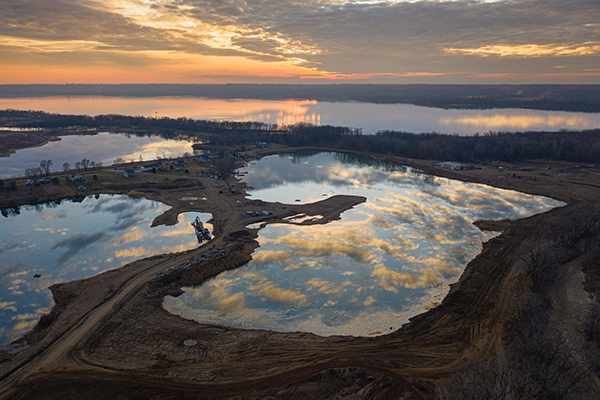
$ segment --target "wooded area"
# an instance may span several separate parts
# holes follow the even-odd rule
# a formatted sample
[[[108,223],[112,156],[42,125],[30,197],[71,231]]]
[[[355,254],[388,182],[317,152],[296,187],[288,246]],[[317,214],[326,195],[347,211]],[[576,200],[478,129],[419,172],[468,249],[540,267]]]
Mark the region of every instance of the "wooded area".
[[[338,150],[361,151],[419,159],[471,162],[500,160],[513,161],[539,159],[588,163],[600,163],[600,130],[545,132],[489,132],[483,135],[463,136],[432,133],[414,133],[398,131],[380,131],[373,135],[363,135],[360,129],[328,125],[318,126],[301,122],[290,126],[255,122],[212,121],[183,118],[156,118],[115,115],[86,116],[82,115],[64,115],[12,110],[0,111],[0,119],[6,123],[11,120],[11,127],[56,129],[76,126],[80,127],[100,129],[112,127],[126,129],[129,134],[142,135],[159,135],[166,138],[188,137],[200,140],[205,144],[236,146],[247,146],[259,141],[296,147],[316,146]]]
[[[145,97],[180,96],[219,99],[259,99],[263,100],[308,99],[320,101],[347,102],[352,101],[372,103],[407,104],[450,109],[472,109],[513,108],[586,112],[600,112],[600,85],[540,84],[508,84],[486,85],[444,84],[120,84],[116,85],[104,84],[47,84],[41,85],[31,84],[29,85],[0,85],[0,98],[63,96],[90,96]]]

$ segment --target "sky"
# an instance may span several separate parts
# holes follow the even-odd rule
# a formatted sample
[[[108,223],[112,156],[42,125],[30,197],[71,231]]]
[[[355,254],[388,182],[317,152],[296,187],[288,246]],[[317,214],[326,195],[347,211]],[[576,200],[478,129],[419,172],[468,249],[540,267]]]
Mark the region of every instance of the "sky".
[[[600,3],[596,0],[236,0],[0,0],[0,84],[23,83],[594,83],[600,83]]]

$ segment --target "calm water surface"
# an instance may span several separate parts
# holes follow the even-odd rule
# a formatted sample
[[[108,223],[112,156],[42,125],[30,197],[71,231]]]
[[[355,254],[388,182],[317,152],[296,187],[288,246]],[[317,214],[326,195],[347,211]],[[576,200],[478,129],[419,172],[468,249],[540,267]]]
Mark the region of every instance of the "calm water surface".
[[[250,192],[252,198],[286,203],[311,202],[336,194],[353,194],[367,197],[368,201],[344,213],[341,220],[317,226],[270,225],[260,231],[259,246],[249,264],[237,270],[226,272],[198,287],[186,288],[183,296],[165,298],[164,305],[169,312],[200,321],[236,327],[269,329],[279,331],[304,331],[324,335],[377,335],[396,329],[411,317],[438,303],[448,291],[448,284],[457,280],[468,262],[481,251],[482,241],[488,240],[493,234],[480,232],[471,222],[478,219],[521,218],[565,204],[548,198],[429,176],[408,168],[337,153],[299,153],[267,157],[247,167],[245,179],[253,188]]]
[[[493,131],[559,130],[564,129],[578,130],[600,128],[600,113],[585,113],[507,109],[485,110],[447,110],[403,104],[379,104],[352,102],[326,102],[311,100],[264,100],[242,99],[234,100],[181,97],[130,98],[110,97],[50,97],[46,98],[28,98],[0,99],[0,109],[32,109],[55,113],[96,115],[113,113],[138,116],[179,117],[214,120],[257,121],[268,123],[287,124],[305,122],[321,125],[332,125],[362,128],[364,133],[371,134],[381,130],[393,130],[419,133],[423,132],[456,133],[463,135]]]
[[[40,205],[1,210],[0,221],[0,254],[2,258],[0,269],[0,347],[28,332],[37,322],[42,315],[49,312],[53,304],[51,292],[48,287],[54,284],[89,277],[151,255],[188,250],[198,246],[191,222],[198,215],[205,223],[212,215],[204,213],[186,213],[179,216],[179,223],[174,226],[150,227],[153,219],[170,208],[164,204],[143,199],[133,199],[126,196],[99,195],[82,198],[78,201],[66,200]],[[204,224],[211,230],[211,224]]]
[[[174,97],[136,98],[102,97],[51,97],[47,98],[30,98],[0,99],[0,108],[31,109],[57,113],[94,115],[116,113],[128,115],[179,117],[214,120],[257,121],[268,123],[287,124],[306,122],[318,125],[335,125],[362,128],[364,133],[370,134],[382,130],[422,132],[457,133],[463,135],[493,131],[516,131],[539,130],[557,131],[563,129],[578,130],[600,128],[600,113],[582,113],[510,109],[488,110],[446,110],[402,104],[378,104],[351,102],[319,102],[312,100],[234,100]],[[62,171],[64,162],[73,165],[84,158],[110,166],[118,157],[128,161],[150,160],[158,158],[175,157],[192,152],[191,142],[183,140],[167,140],[157,137],[141,137],[116,134],[101,133],[88,136],[64,136],[60,142],[52,142],[39,148],[21,150],[8,157],[0,157],[0,179],[23,176],[26,168],[38,167],[41,160],[49,159],[53,161],[52,171]]]
[[[7,157],[0,157],[0,179],[13,177],[24,176],[26,168],[38,167],[41,160],[51,159],[53,163],[51,171],[63,171],[63,163],[69,163],[71,168],[75,168],[75,163],[85,158],[92,161],[101,162],[105,166],[112,165],[118,157],[126,161],[154,160],[161,158],[180,157],[186,153],[193,154],[192,141],[186,140],[176,140],[166,139],[156,136],[140,136],[102,132],[94,135],[68,136],[62,136],[60,141],[50,142],[43,146],[19,150]]]

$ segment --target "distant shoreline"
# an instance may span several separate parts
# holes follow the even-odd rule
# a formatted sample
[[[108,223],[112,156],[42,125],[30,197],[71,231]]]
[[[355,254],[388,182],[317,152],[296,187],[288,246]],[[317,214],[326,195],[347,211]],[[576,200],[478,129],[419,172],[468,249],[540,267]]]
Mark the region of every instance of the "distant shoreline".
[[[499,85],[389,84],[5,84],[0,86],[0,98],[46,97],[63,96],[150,97],[194,97],[228,99],[249,99],[272,100],[303,99],[338,102],[360,102],[384,104],[410,104],[428,107],[452,109],[474,109],[515,108],[557,111],[600,112],[600,85],[571,85],[565,84],[547,85],[515,85],[503,84]]]

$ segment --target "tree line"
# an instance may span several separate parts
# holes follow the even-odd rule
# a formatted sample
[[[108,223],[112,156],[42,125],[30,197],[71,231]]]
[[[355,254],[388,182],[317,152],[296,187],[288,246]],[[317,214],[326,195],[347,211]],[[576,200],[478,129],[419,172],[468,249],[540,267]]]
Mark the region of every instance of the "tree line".
[[[87,96],[145,97],[182,96],[225,99],[311,99],[319,101],[357,101],[375,103],[413,104],[430,107],[470,109],[517,108],[587,112],[600,112],[600,85],[530,84],[495,84],[491,85],[437,84],[337,84],[177,84],[130,84],[108,85],[104,84],[30,85],[0,85],[0,94],[4,97]]]
[[[31,167],[25,169],[25,176],[27,177],[34,178],[46,176],[49,176],[51,172],[51,168],[54,162],[50,159],[40,160],[40,167]],[[77,161],[74,165],[74,170],[79,170],[83,169],[85,171],[92,169],[100,169],[103,164],[101,161],[93,161],[85,158],[80,161]],[[71,164],[66,161],[63,165],[63,171],[67,172],[71,170]]]
[[[72,115],[56,114],[34,111],[5,110],[0,112],[0,118],[10,118],[17,123],[12,126],[23,128],[45,128],[49,129],[75,126],[89,128],[116,127],[146,129],[150,128],[168,130],[164,134],[174,133],[173,131],[203,132],[210,133],[254,131],[272,131],[280,129],[279,125],[252,121],[221,121],[199,120],[183,117],[178,118],[160,117],[160,118],[111,114],[93,116],[85,115]]]
[[[198,120],[187,118],[159,118],[112,115],[89,116],[81,115],[64,115],[35,112],[9,110],[0,112],[0,118],[10,116],[18,127],[58,128],[77,126],[92,128],[131,128],[138,131],[137,135],[159,135],[166,138],[177,138],[184,137],[201,139],[204,144],[233,146],[248,145],[257,142],[269,142],[294,147],[312,146],[329,148],[336,150],[363,151],[418,159],[447,160],[467,162],[489,161],[493,160],[514,161],[529,159],[540,159],[589,163],[600,163],[600,129],[582,131],[492,132],[470,136],[440,134],[435,132],[418,134],[402,131],[380,131],[373,135],[364,135],[360,129],[339,126],[323,125],[319,126],[306,123],[285,125],[257,122],[218,121]]]
[[[256,132],[252,135],[220,135],[211,139],[215,144],[226,145],[233,145],[255,141],[263,141],[290,146],[310,146],[330,148],[334,150],[359,151],[417,159],[457,161],[462,162],[481,162],[498,160],[506,162],[537,159],[586,163],[600,163],[600,129],[582,131],[538,132],[491,132],[482,135],[466,136],[451,135],[435,133],[415,133],[392,131],[380,131],[373,135],[364,135],[359,132],[328,126],[309,126],[304,124],[276,133]]]

